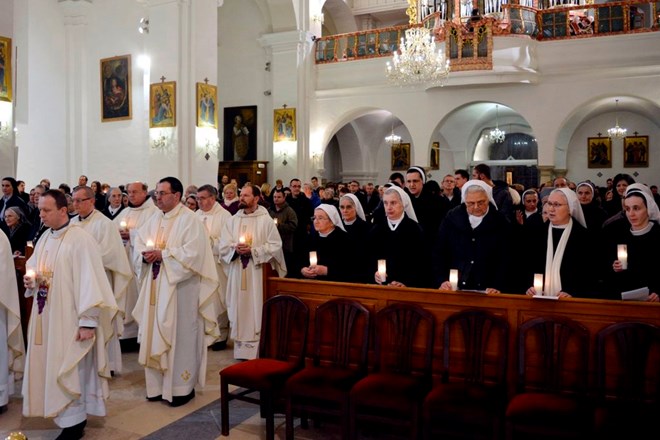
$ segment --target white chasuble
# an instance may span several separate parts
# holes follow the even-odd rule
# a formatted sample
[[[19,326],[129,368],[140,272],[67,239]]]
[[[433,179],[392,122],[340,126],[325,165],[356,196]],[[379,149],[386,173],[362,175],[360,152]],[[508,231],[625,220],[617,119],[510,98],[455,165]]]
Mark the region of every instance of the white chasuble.
[[[7,405],[9,396],[14,393],[14,381],[21,378],[25,359],[25,351],[20,316],[19,302],[16,276],[10,243],[6,235],[0,233],[0,406]]]
[[[160,212],[151,199],[147,198],[141,206],[137,207],[128,207],[121,211],[117,217],[112,220],[118,230],[125,228],[129,233],[130,238],[124,242],[124,247],[128,258],[131,263],[134,259],[134,241],[135,231],[147,221],[152,216]],[[136,338],[138,333],[138,327],[133,317],[132,313],[137,301],[141,280],[133,273],[134,275],[129,283],[125,296],[124,305],[125,309],[124,324],[124,329],[120,339]]]
[[[27,269],[36,271],[37,289],[28,289],[25,296],[34,296],[28,332],[28,348],[23,389],[23,415],[27,417],[55,417],[79,399],[84,400],[87,414],[105,415],[104,399],[108,397],[107,379],[110,375],[106,353],[106,344],[113,335],[111,323],[117,313],[117,306],[104,270],[100,250],[93,237],[78,226],[68,225],[56,231],[48,229],[39,240],[32,256],[27,263]],[[94,338],[83,341],[75,341],[81,326],[96,327]],[[94,371],[81,371],[83,363]],[[89,378],[85,384],[81,383],[81,377]],[[81,396],[82,388],[86,390],[86,396]],[[48,288],[39,288],[40,284]]]
[[[248,214],[240,209],[223,228],[219,246],[220,260],[226,265],[228,278],[227,291],[227,306],[231,329],[231,336],[234,341],[234,356],[239,359],[251,359],[256,357],[260,335],[263,300],[263,264],[270,264],[280,277],[287,275],[282,248],[282,240],[275,224],[265,208],[259,205],[255,212]],[[241,259],[235,251],[235,247],[241,238],[251,245],[252,251],[249,259]]]
[[[165,400],[172,401],[172,396],[188,395],[197,383],[203,387],[205,383],[207,346],[217,339],[217,273],[204,226],[193,212],[180,204],[167,213],[158,212],[136,231],[134,244],[135,248],[133,263],[138,279],[142,280],[138,301],[133,313],[139,327],[138,340],[140,344],[139,363],[145,367],[145,376],[147,380],[147,395],[151,397],[161,395]],[[141,253],[148,249],[148,244],[162,251],[162,262],[158,264],[145,264]]]
[[[114,223],[99,211],[94,210],[88,217],[82,219],[78,215],[71,220],[72,225],[78,225],[95,238],[101,252],[104,267],[120,312],[113,321],[114,335],[108,345],[109,366],[111,370],[120,373],[122,369],[122,360],[119,339],[123,332],[127,290],[133,276],[130,262],[127,256],[120,236]]]

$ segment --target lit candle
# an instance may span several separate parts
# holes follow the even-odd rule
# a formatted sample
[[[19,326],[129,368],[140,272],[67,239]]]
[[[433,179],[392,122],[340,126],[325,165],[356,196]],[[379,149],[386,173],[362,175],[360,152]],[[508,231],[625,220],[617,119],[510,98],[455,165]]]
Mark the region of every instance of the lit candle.
[[[127,222],[124,220],[123,219],[120,223],[120,227],[122,231],[125,231],[127,228]]]
[[[30,240],[26,242],[26,246],[32,248],[34,247],[33,241]]]
[[[152,240],[148,240],[146,243],[146,248],[149,252],[150,251],[154,249],[154,242]]]
[[[312,251],[309,253],[310,265],[312,267],[316,266],[318,261],[317,257],[317,253],[314,251]]]
[[[239,238],[239,243],[244,244],[245,244],[246,240],[245,236],[241,235]]]
[[[278,223],[278,219],[276,218],[274,218],[274,224],[277,225]]]
[[[533,286],[535,290],[537,295],[542,295],[543,291],[543,281],[544,275],[542,274],[537,274],[534,274],[534,277]]]
[[[30,286],[28,286],[26,287],[33,288],[35,287],[36,279],[36,273],[34,269],[30,268],[29,267],[26,271],[26,276],[30,281]]]
[[[452,290],[458,290],[458,270],[456,269],[451,269],[450,271],[449,280]]]
[[[378,261],[378,270],[377,270],[381,280],[385,280],[386,278],[386,261],[385,259],[381,259],[379,260]]]
[[[627,260],[628,256],[627,249],[627,245],[623,244],[619,244],[617,247],[617,259],[621,262],[623,271],[627,269]]]

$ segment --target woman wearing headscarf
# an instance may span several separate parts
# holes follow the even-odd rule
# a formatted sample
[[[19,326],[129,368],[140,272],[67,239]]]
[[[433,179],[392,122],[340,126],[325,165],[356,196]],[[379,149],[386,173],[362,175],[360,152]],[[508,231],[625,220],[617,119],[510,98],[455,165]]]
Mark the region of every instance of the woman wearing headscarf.
[[[607,218],[607,212],[601,207],[598,199],[596,196],[596,190],[592,183],[585,181],[578,184],[576,188],[576,194],[580,203],[585,219],[588,230],[594,233],[600,233],[603,224]]]
[[[435,287],[446,290],[453,290],[449,280],[450,269],[458,270],[458,289],[482,291],[486,293],[496,293],[511,289],[508,280],[509,251],[513,246],[510,230],[510,223],[498,211],[493,198],[492,187],[483,181],[474,179],[465,183],[462,188],[462,203],[448,213],[439,229],[438,238],[433,249],[433,274],[435,278]]]
[[[5,222],[2,227],[10,242],[12,252],[16,255],[25,255],[25,250],[31,231],[31,224],[28,222],[22,209],[14,206],[15,207],[10,207],[5,210]]]
[[[385,214],[384,221],[375,223],[368,236],[368,248],[371,253],[368,269],[376,283],[402,287],[430,287],[430,270],[428,249],[421,226],[418,223],[417,217],[407,192],[393,184],[384,191],[382,202]],[[386,260],[386,278],[382,278],[377,271],[378,267],[378,260]]]
[[[647,287],[649,291],[648,302],[659,302],[660,284],[660,276],[657,271],[660,266],[660,254],[658,250],[660,246],[660,211],[650,190],[642,184],[629,185],[624,199],[624,210],[631,228],[617,230],[605,238],[606,244],[605,252],[607,263],[605,270],[608,290],[611,299],[621,299],[621,292]],[[626,245],[627,253],[627,268],[618,258],[618,245]]]
[[[531,270],[527,275],[528,285],[532,283],[536,272],[544,275],[543,291],[538,293],[534,287],[529,287],[525,293],[530,296],[539,295],[566,297],[594,297],[597,290],[597,270],[593,251],[595,247],[592,235],[588,232],[580,203],[575,193],[567,188],[557,188],[551,192],[546,203],[550,224],[535,242],[531,243],[529,259],[532,263]]]
[[[368,264],[367,238],[372,225],[366,221],[366,217],[362,206],[357,197],[352,194],[344,194],[339,201],[339,209],[344,227],[352,244],[354,251],[354,256],[350,258],[355,269],[357,277],[357,281],[365,283],[371,281],[371,271]]]
[[[331,281],[352,282],[356,281],[356,274],[351,266],[352,250],[352,245],[345,230],[338,212],[334,206],[326,204],[321,204],[314,211],[313,221],[315,233],[311,234],[308,241],[308,255],[310,259],[302,264],[301,274],[304,278]],[[315,265],[311,260],[310,252],[315,252],[317,260]]]

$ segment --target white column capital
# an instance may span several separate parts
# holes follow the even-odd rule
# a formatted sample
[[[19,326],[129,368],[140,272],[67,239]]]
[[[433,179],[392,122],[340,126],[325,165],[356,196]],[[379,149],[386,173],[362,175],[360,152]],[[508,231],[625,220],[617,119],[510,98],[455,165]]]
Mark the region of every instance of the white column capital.
[[[289,31],[276,33],[266,34],[259,38],[258,41],[263,48],[270,48],[274,51],[281,50],[287,50],[296,49],[301,44],[312,45],[312,38],[313,34],[311,33],[299,30],[295,30],[293,31]]]

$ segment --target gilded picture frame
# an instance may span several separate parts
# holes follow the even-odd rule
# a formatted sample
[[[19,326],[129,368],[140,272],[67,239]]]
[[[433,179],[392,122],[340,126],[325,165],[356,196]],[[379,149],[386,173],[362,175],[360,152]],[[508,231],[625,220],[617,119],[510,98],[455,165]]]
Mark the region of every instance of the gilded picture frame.
[[[155,83],[150,85],[150,109],[149,114],[150,128],[172,127],[176,127],[176,81],[166,82]]]
[[[295,108],[274,109],[273,128],[273,142],[292,141],[297,141],[296,110]]]
[[[398,144],[393,144],[391,148],[391,169],[394,171],[403,171],[407,170],[410,166],[411,161],[410,150],[410,143],[400,143]]]
[[[206,83],[196,83],[196,110],[197,126],[199,127],[218,128],[218,108],[217,87]]]
[[[624,168],[630,168],[649,167],[649,136],[630,136],[624,138],[623,145],[623,158]]]
[[[433,142],[432,145],[430,153],[430,160],[429,162],[431,171],[432,170],[439,170],[440,166],[440,149],[439,142]]]
[[[7,37],[0,37],[0,101],[12,102],[12,39]]]
[[[611,139],[608,137],[588,137],[587,154],[587,160],[588,168],[612,168],[612,152]]]
[[[102,59],[100,60],[101,100],[101,116],[102,122],[108,122],[132,119],[132,108],[131,81],[132,77],[131,66],[131,54]]]

